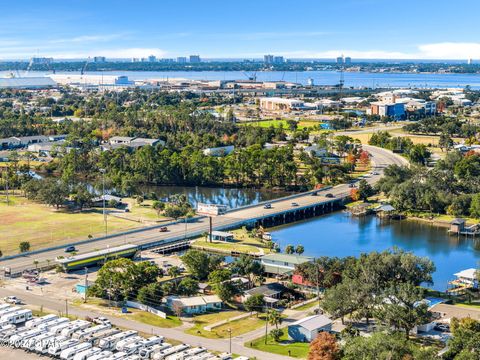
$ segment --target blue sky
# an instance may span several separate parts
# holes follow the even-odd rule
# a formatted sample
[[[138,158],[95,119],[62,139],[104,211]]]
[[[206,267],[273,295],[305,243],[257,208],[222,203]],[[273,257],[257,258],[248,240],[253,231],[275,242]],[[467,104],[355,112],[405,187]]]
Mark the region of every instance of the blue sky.
[[[343,53],[354,58],[431,59],[480,59],[480,31],[477,25],[480,11],[480,1],[476,0],[340,0],[168,0],[2,0],[0,7],[0,59],[27,58],[35,55],[62,58],[80,58],[99,55],[115,58],[144,57],[153,54],[160,57],[173,57],[198,53],[205,58],[258,58],[267,53],[283,55],[289,58],[332,58]]]

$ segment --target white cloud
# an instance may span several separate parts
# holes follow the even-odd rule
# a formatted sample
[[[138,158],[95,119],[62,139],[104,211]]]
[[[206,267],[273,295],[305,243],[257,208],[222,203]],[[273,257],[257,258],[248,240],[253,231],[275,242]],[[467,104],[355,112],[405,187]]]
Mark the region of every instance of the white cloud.
[[[128,35],[124,33],[114,34],[92,35],[87,35],[77,36],[72,38],[62,39],[54,39],[49,42],[53,44],[74,43],[78,43],[101,42],[106,42],[118,39],[124,38]]]
[[[422,58],[431,59],[455,59],[480,58],[480,43],[465,43],[446,42],[442,43],[425,44],[418,46]]]

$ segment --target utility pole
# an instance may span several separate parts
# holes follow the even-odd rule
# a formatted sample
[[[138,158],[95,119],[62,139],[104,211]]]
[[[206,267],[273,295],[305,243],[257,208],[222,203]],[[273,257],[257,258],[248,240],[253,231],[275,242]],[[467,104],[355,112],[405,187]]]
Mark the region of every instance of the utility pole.
[[[209,216],[209,242],[212,243],[212,239],[213,223],[212,216]]]
[[[102,193],[103,213],[105,229],[105,235],[106,237],[108,233],[107,220],[106,208],[105,193],[105,174],[106,170],[104,169],[100,169],[100,171],[102,174]]]
[[[88,269],[89,268],[85,267],[85,275],[84,290],[85,288],[84,297],[84,303],[88,302],[87,301],[87,297],[88,281]]]
[[[67,318],[68,316],[68,301],[69,300],[65,299],[65,311]]]
[[[232,354],[232,329],[230,328],[228,329],[229,335],[229,353]]]

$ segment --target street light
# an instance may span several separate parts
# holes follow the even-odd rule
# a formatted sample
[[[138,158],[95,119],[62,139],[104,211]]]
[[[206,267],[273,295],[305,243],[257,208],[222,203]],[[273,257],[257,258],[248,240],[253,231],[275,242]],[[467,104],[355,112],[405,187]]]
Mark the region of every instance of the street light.
[[[229,332],[229,353],[232,354],[232,330],[230,327],[227,331]]]
[[[106,237],[108,232],[107,221],[106,209],[105,192],[105,176],[106,170],[102,168],[98,170],[102,173],[102,191],[103,213],[105,228],[105,235]]]

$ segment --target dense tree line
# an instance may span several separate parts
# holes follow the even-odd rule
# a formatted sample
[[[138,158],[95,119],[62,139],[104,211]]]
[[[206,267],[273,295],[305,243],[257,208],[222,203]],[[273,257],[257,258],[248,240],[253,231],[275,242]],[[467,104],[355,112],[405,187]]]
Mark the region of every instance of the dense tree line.
[[[480,217],[480,155],[472,152],[465,155],[455,151],[447,154],[444,160],[440,160],[431,170],[421,166],[413,167],[403,167],[396,165],[391,165],[385,169],[385,176],[377,183],[376,188],[388,196],[395,208],[401,211],[409,211],[439,213],[445,213],[457,216],[467,216]]]
[[[432,135],[444,134],[450,136],[468,138],[473,137],[480,131],[480,127],[477,125],[466,121],[458,117],[436,116],[431,117],[427,117],[404,126],[403,129],[410,133]]]

